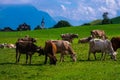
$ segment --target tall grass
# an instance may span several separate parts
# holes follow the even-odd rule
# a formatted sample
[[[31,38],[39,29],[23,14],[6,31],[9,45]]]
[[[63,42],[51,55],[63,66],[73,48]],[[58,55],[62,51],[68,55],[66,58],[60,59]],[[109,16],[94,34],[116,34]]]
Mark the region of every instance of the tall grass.
[[[90,35],[90,31],[94,29],[98,29],[105,30],[106,33],[109,39],[110,39],[115,36],[120,36],[120,24],[115,24],[117,25],[102,25],[96,26],[70,27],[66,28],[50,29],[41,30],[33,31],[13,32],[0,32],[0,43],[14,43],[16,42],[18,38],[24,37],[25,35],[29,35],[37,39],[37,41],[36,45],[44,47],[44,44],[46,40],[55,39],[53,40],[60,39],[60,34],[68,33],[72,33],[79,34],[79,38],[77,39],[74,39],[73,43],[71,44],[73,48],[77,55],[77,62],[72,62],[72,61],[69,55],[66,55],[65,58],[65,62],[59,62],[60,54],[58,54],[56,55],[58,60],[57,65],[53,66],[54,65],[49,65],[49,60],[48,62],[45,66],[43,63],[44,63],[44,56],[38,56],[37,52],[33,55],[32,59],[32,63],[31,65],[27,64],[25,64],[25,55],[21,55],[21,56],[19,64],[15,64],[15,49],[10,49],[4,48],[6,49],[0,49],[0,80],[119,80],[120,78],[120,70],[119,72],[120,66],[120,54],[119,56],[120,51],[119,49],[117,50],[118,54],[117,57],[117,61],[114,61],[110,59],[109,55],[106,56],[106,60],[104,61],[100,61],[100,54],[97,54],[97,60],[94,60],[93,55],[91,55],[91,61],[87,61],[88,51],[88,47],[89,49],[88,43],[84,44],[78,44],[78,39],[85,37],[91,36]]]

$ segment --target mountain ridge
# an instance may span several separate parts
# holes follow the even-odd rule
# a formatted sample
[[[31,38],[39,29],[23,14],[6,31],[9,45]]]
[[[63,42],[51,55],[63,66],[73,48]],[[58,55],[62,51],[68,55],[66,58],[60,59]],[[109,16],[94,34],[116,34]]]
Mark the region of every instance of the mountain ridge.
[[[43,11],[37,10],[34,6],[28,5],[10,5],[4,6],[6,5],[1,5],[0,8],[0,27],[4,28],[5,27],[10,27],[14,29],[16,29],[18,26],[19,25],[23,23],[26,23],[30,25],[32,30],[33,29],[38,25],[41,25],[41,21],[43,17],[44,18],[45,24],[45,28],[47,28],[51,27],[56,24],[56,21],[47,13]]]

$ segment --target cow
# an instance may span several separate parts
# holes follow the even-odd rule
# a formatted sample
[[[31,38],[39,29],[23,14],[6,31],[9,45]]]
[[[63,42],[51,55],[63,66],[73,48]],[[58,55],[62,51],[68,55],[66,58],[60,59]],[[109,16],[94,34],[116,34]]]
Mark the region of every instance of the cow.
[[[91,32],[91,36],[94,38],[107,39],[106,35],[105,34],[104,30],[92,30]]]
[[[44,54],[44,52],[42,48],[37,46],[34,44],[28,41],[29,42],[18,42],[20,41],[16,42],[16,62],[17,64],[20,60],[20,59],[21,54],[26,54],[26,65],[28,62],[28,57],[30,57],[30,59],[29,63],[31,64],[32,55],[36,52],[40,53],[39,54],[39,55]]]
[[[64,40],[68,41],[72,43],[74,38],[78,38],[78,34],[77,34],[65,33],[67,34],[62,34],[60,35],[62,39],[63,40]]]
[[[1,49],[6,48],[7,44],[8,43],[2,43],[1,45],[0,43],[0,48],[3,48]]]
[[[16,48],[15,44],[6,44],[5,47],[10,48]]]
[[[106,60],[105,59],[105,57],[108,52],[109,54],[110,55],[112,59],[116,60],[116,52],[114,52],[112,45],[110,41],[111,40],[105,39],[107,40],[97,39],[92,39],[91,41],[90,39],[89,47],[88,60],[90,60],[90,54],[93,53],[94,55],[95,61],[96,59],[96,53],[102,52],[100,53],[102,53],[101,58],[101,60]],[[104,58],[103,57],[104,55]],[[103,58],[103,59],[102,59],[102,58]]]
[[[44,64],[48,63],[47,62],[47,58],[48,56],[50,60],[50,64],[52,64],[56,65],[57,59],[55,55],[56,55],[57,49],[56,45],[50,41],[46,41],[45,43],[44,52],[45,56],[45,60]]]
[[[55,53],[60,53],[61,54],[60,59],[61,62],[65,61],[64,60],[64,55],[65,55],[69,53],[71,57],[74,62],[76,61],[76,55],[71,46],[69,42],[68,41],[60,40],[48,40],[47,42],[51,42],[51,44],[55,46],[54,49],[51,49],[56,51],[50,53],[52,53],[57,54]],[[47,61],[47,58],[45,58],[45,65]],[[48,48],[49,52],[51,51],[49,50]],[[47,43],[47,44],[48,44],[49,43]],[[47,50],[47,49],[46,48],[46,50]]]
[[[61,53],[60,60],[62,63],[64,60],[64,55],[68,54],[68,52],[74,62],[76,61],[76,55],[72,48],[70,44],[70,42],[62,40],[52,40],[53,44],[54,42],[57,47],[57,53]]]
[[[120,48],[120,37],[112,37],[111,41],[114,51],[117,51],[118,48]]]
[[[87,37],[85,38],[80,39],[79,38],[78,43],[87,43],[93,38],[91,37]]]

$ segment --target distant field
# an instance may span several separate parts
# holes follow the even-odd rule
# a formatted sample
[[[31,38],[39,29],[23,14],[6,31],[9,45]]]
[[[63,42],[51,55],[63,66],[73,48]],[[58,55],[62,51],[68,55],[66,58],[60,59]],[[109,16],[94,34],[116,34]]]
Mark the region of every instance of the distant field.
[[[60,36],[60,34],[69,33],[74,33],[79,35],[79,38],[77,39],[74,39],[73,43],[71,44],[73,48],[77,55],[77,62],[72,62],[69,55],[65,56],[65,62],[59,62],[60,55],[58,53],[57,56],[58,61],[56,66],[50,65],[49,66],[49,62],[45,65],[43,64],[44,60],[44,56],[38,56],[38,54],[36,52],[34,56],[33,54],[32,60],[32,64],[31,65],[27,64],[25,64],[25,55],[21,55],[21,59],[19,64],[15,64],[15,49],[10,49],[4,48],[6,49],[0,49],[0,80],[120,80],[120,52],[119,48],[117,51],[118,53],[117,57],[117,61],[114,61],[110,59],[109,55],[106,56],[106,60],[104,61],[100,61],[100,54],[97,54],[97,60],[95,61],[93,57],[93,55],[91,55],[91,61],[87,61],[88,51],[89,46],[88,46],[87,42],[86,44],[78,44],[78,40],[78,39],[82,38],[90,36],[90,31],[94,29],[97,29],[104,30],[109,39],[110,39],[115,36],[120,36],[120,24],[116,24],[112,25],[104,25],[88,26],[78,27],[80,26],[74,27],[63,28],[53,29],[49,29],[33,31],[12,32],[0,32],[0,43],[14,43],[16,42],[18,38],[25,37],[23,36],[28,35],[37,39],[37,41],[36,45],[44,47],[44,44],[46,40],[54,40],[61,39]]]

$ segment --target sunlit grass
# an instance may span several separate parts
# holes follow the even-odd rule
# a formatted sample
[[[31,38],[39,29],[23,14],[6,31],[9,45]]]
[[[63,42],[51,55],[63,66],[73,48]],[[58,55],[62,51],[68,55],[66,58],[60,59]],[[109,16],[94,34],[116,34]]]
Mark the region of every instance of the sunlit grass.
[[[44,56],[39,56],[37,55],[39,54],[35,53],[32,58],[32,63],[31,65],[27,64],[25,64],[25,55],[21,55],[20,61],[19,64],[15,64],[15,49],[10,49],[4,48],[6,49],[0,49],[0,80],[119,80],[120,78],[120,70],[119,72],[120,66],[120,54],[119,56],[120,51],[119,49],[117,50],[118,54],[117,57],[117,61],[114,61],[110,59],[109,55],[106,56],[106,60],[105,61],[101,61],[100,58],[101,54],[96,54],[97,56],[97,60],[94,60],[94,58],[92,54],[91,57],[91,61],[88,61],[87,59],[88,55],[88,51],[89,47],[88,43],[84,44],[78,44],[78,39],[90,36],[90,31],[94,29],[98,29],[105,30],[106,33],[109,39],[110,39],[115,36],[120,36],[120,24],[115,24],[117,25],[103,25],[95,26],[73,27],[65,28],[53,29],[41,30],[33,31],[13,32],[0,32],[0,43],[14,43],[16,42],[18,38],[25,37],[23,36],[28,35],[37,39],[37,41],[36,45],[44,47],[45,42],[46,40],[55,39],[53,40],[61,39],[60,36],[60,34],[67,33],[72,33],[79,34],[79,38],[74,40],[71,44],[74,50],[77,55],[77,62],[73,63],[69,55],[65,56],[65,62],[62,62],[62,64],[59,60],[60,58],[60,54],[58,54],[56,55],[58,60],[57,63],[57,65],[50,65],[49,62],[45,65],[43,64],[44,62]]]

